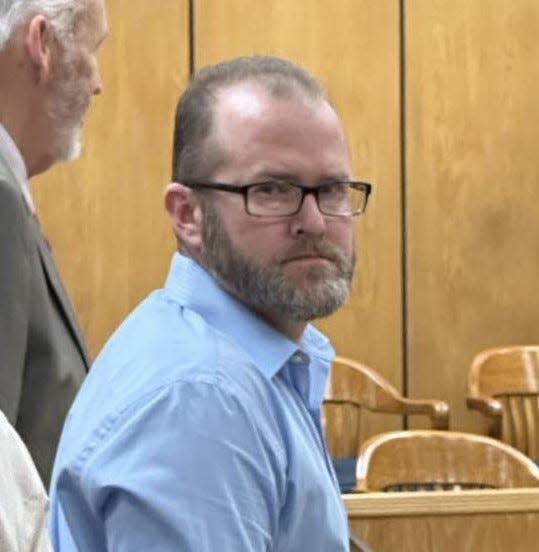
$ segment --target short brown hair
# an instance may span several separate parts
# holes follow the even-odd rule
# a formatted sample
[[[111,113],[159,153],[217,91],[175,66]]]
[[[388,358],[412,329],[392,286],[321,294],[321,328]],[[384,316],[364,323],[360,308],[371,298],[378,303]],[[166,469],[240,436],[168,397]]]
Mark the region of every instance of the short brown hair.
[[[179,100],[176,112],[173,145],[172,180],[178,182],[184,180],[211,177],[211,173],[216,170],[222,160],[222,153],[217,146],[211,147],[211,140],[214,117],[214,107],[216,103],[218,91],[230,85],[251,81],[261,85],[271,95],[277,97],[298,97],[319,100],[325,99],[321,84],[303,68],[282,58],[267,56],[248,56],[235,58],[203,69],[197,73]]]

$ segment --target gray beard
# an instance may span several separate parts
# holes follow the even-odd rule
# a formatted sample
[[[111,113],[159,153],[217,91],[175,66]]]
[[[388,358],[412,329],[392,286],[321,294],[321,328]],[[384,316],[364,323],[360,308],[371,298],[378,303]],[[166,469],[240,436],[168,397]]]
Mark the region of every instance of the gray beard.
[[[55,149],[54,156],[56,162],[69,161],[79,157],[81,150],[81,141],[82,121],[87,108],[87,99],[81,92],[79,88],[79,77],[73,65],[73,61],[69,54],[64,54],[62,64],[55,69],[54,91],[51,102],[48,106],[48,113],[52,124],[56,129],[56,135],[54,143]]]
[[[335,246],[324,240],[308,238],[298,241],[293,250],[287,253],[287,258],[307,253],[317,253],[330,258],[333,262],[331,266],[314,267],[306,273],[310,285],[302,289],[290,278],[283,274],[280,260],[265,266],[260,264],[235,249],[217,214],[208,201],[204,201],[202,237],[205,250],[205,259],[206,267],[212,275],[244,303],[260,313],[277,313],[295,322],[306,322],[330,315],[344,304],[348,296],[355,265],[355,254],[348,256]]]

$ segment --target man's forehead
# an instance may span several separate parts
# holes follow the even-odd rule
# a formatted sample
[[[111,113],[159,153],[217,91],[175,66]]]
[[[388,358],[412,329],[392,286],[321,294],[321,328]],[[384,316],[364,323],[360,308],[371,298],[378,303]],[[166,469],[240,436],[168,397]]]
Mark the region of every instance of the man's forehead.
[[[278,175],[296,179],[299,159],[308,157],[311,166],[313,154],[318,160],[322,172],[334,178],[350,177],[349,150],[339,117],[327,100],[321,97],[314,99],[310,96],[273,94],[262,86],[251,83],[240,83],[218,90],[213,121],[213,147],[219,147],[235,168],[239,165],[249,166],[249,177],[274,176]],[[323,143],[323,152],[319,149]]]
[[[286,93],[276,93],[262,83],[251,81],[245,81],[224,86],[216,92],[217,99],[215,113],[218,119],[223,116],[231,117],[237,121],[256,119],[277,105],[292,109],[300,106],[314,111],[327,106],[333,111],[324,98],[313,98],[290,87]]]
[[[218,94],[218,102],[217,106],[222,110],[229,110],[245,116],[256,116],[263,110],[268,98],[268,93],[261,88],[249,83],[241,83],[221,89]]]

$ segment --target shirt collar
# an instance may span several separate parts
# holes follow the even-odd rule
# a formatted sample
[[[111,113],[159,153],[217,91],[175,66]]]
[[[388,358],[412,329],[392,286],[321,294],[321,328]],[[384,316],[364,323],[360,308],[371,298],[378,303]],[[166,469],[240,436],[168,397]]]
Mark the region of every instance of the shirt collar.
[[[317,357],[329,366],[334,352],[327,338],[312,326],[308,325],[302,336],[299,346],[266,323],[251,310],[219,286],[213,277],[194,261],[176,252],[173,257],[169,274],[165,286],[166,291],[180,304],[197,312],[214,327],[221,332],[229,336],[250,355],[258,369],[268,378],[272,378],[299,349],[308,355]]]
[[[22,193],[29,208],[32,213],[35,213],[35,208],[28,182],[28,178],[26,166],[23,158],[17,146],[3,125],[0,122],[0,153],[5,159],[13,174],[20,185]]]

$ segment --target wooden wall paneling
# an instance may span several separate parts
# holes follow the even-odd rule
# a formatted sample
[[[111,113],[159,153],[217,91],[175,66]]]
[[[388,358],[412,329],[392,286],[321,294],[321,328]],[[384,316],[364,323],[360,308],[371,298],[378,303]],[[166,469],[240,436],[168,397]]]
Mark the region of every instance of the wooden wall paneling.
[[[356,177],[374,182],[374,194],[366,215],[356,221],[357,245],[359,260],[353,293],[347,306],[329,319],[318,322],[318,326],[329,335],[338,353],[356,358],[378,370],[398,388],[402,390],[401,317],[400,197],[399,102],[399,15],[397,1],[370,2],[366,0],[327,0],[252,2],[248,0],[195,0],[195,18],[194,55],[197,68],[238,55],[261,54],[280,55],[304,65],[320,79],[341,116],[348,134]],[[399,418],[378,415],[365,424],[365,436],[377,431],[401,427]]]
[[[94,356],[118,324],[140,299],[153,289],[162,285],[175,244],[163,204],[163,189],[170,177],[173,118],[176,101],[188,78],[188,0],[152,0],[115,0],[107,4],[110,32],[99,56],[104,86],[102,96],[94,98],[86,119],[82,157],[78,161],[57,167],[34,181],[32,187],[41,221],[77,312],[91,352]]]
[[[451,404],[452,428],[483,431],[480,415],[466,410],[467,374],[473,355],[482,348],[503,345],[539,342],[539,294],[537,290],[539,227],[536,206],[539,202],[537,147],[539,139],[539,104],[535,87],[539,77],[539,4],[535,0],[439,1],[406,0],[405,5],[406,132],[407,260],[407,284],[410,390],[413,395],[446,395]]]

